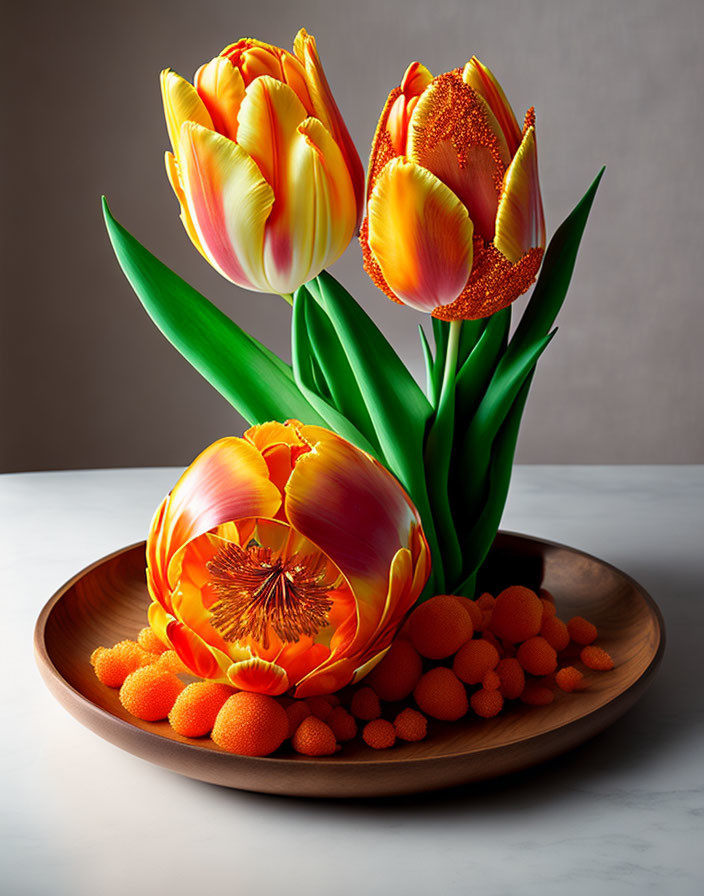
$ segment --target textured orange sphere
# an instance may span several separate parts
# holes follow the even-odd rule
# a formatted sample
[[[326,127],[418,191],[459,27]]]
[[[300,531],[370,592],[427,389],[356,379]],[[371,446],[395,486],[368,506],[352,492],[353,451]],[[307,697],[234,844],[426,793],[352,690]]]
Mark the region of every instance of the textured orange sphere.
[[[271,697],[257,693],[243,691],[233,695],[225,702],[217,716],[212,733],[212,739],[217,745],[230,752],[248,756],[266,756],[278,749],[288,735],[289,725],[288,717],[283,707]]]
[[[397,640],[393,644],[382,660],[372,671],[365,680],[382,700],[393,702],[404,699],[411,694],[422,674],[423,669],[421,657],[409,641]]]
[[[451,669],[443,667],[434,667],[424,674],[414,690],[414,697],[418,706],[425,714],[437,719],[448,721],[455,721],[467,713],[469,706],[465,689],[462,683]]]
[[[197,681],[187,686],[178,696],[168,716],[172,728],[178,733],[185,737],[197,738],[209,734],[214,726],[217,715],[227,699],[233,694],[233,688],[211,681]]]
[[[539,597],[531,590],[522,586],[511,586],[500,593],[496,599],[491,620],[491,629],[501,639],[515,643],[526,640],[538,634],[540,630],[543,613],[543,605]]]
[[[421,604],[414,610],[409,618],[409,632],[411,642],[420,655],[430,659],[442,659],[452,655],[467,641],[472,637],[474,629],[469,614],[453,595],[438,595]]]

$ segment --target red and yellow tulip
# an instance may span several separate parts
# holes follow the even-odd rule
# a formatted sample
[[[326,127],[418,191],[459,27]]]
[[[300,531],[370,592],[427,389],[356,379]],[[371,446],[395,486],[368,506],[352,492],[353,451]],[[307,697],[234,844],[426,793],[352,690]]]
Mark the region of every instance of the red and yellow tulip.
[[[416,602],[430,574],[430,556],[417,511],[396,479],[376,461],[340,437],[324,429],[291,421],[286,424],[273,422],[251,427],[242,438],[228,437],[215,442],[194,461],[156,511],[147,542],[147,579],[152,600],[149,623],[162,642],[171,646],[194,675],[235,685],[240,689],[275,695],[294,689],[298,697],[329,693],[361,678],[382,658],[408,609]]]
[[[181,218],[189,237],[210,264],[233,283],[252,290],[288,295],[341,256],[354,234],[361,218],[364,186],[363,167],[326,80],[313,37],[302,29],[295,38],[293,53],[249,38],[237,41],[197,71],[193,85],[169,69],[160,74],[165,115],[173,152],[166,154],[167,174],[181,206]]]
[[[366,269],[374,282],[392,299],[445,320],[484,318],[510,304],[531,285],[539,268],[545,244],[545,226],[539,185],[534,112],[529,109],[521,130],[501,87],[487,67],[474,57],[465,67],[434,78],[420,62],[410,65],[400,86],[391,92],[381,116],[372,147],[368,176],[368,210],[360,235]]]

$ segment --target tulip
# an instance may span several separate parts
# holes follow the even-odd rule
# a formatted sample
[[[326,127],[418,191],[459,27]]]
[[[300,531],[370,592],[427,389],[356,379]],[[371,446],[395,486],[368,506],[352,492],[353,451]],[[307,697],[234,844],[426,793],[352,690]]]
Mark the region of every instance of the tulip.
[[[522,131],[498,82],[486,66],[473,57],[465,67],[434,78],[420,62],[410,65],[400,86],[391,92],[381,116],[372,146],[368,175],[368,210],[360,235],[366,269],[374,282],[393,300],[447,321],[483,318],[510,304],[532,284],[539,268],[545,246],[545,227],[538,177],[534,110],[528,110]]]
[[[327,694],[361,678],[383,657],[405,614],[417,600],[430,574],[430,556],[418,513],[397,480],[375,460],[340,437],[324,429],[291,421],[286,424],[273,422],[251,427],[242,438],[228,437],[215,442],[194,461],[156,511],[147,540],[147,579],[152,601],[149,612],[150,625],[160,639],[175,650],[185,665],[196,675],[273,696],[295,689],[296,697]]]
[[[181,205],[181,219],[192,242],[211,265],[234,284],[257,291],[289,295],[340,256],[358,228],[362,210],[364,175],[362,165],[327,83],[313,38],[302,29],[295,38],[294,53],[250,39],[239,40],[197,71],[193,85],[168,68],[160,76],[166,124],[174,153],[166,152],[166,168],[170,183]]]

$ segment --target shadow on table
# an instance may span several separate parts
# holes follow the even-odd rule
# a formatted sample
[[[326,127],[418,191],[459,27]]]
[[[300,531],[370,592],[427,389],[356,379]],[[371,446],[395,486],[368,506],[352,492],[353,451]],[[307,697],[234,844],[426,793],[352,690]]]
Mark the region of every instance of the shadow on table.
[[[704,630],[704,597],[700,593],[702,585],[693,570],[673,570],[641,567],[630,571],[655,597],[666,620],[666,647],[663,662],[654,682],[637,705],[605,731],[564,755],[526,770],[493,780],[426,794],[358,800],[302,799],[234,791],[193,781],[193,786],[210,788],[217,798],[247,804],[250,800],[270,802],[279,811],[314,809],[317,814],[329,811],[331,817],[338,815],[343,807],[346,816],[402,813],[405,818],[415,809],[421,809],[426,819],[434,813],[466,813],[476,809],[493,815],[574,797],[575,791],[588,790],[601,779],[641,772],[703,724],[704,707],[701,693],[690,685],[701,677],[701,634]]]

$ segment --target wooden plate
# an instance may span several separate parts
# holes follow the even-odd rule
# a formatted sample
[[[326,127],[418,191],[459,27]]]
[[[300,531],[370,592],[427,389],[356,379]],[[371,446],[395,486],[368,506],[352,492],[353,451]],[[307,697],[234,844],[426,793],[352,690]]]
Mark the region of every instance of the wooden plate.
[[[568,695],[560,692],[549,707],[513,706],[492,720],[469,719],[455,723],[431,723],[428,739],[418,744],[401,744],[386,752],[374,752],[362,743],[348,744],[335,756],[312,760],[290,752],[266,758],[241,757],[222,751],[208,739],[190,740],[174,733],[167,722],[146,723],[132,717],[121,708],[117,691],[99,684],[88,661],[95,646],[109,646],[124,638],[133,638],[144,624],[149,600],[144,575],[144,543],[125,548],[95,562],[67,583],[46,604],[35,626],[35,651],[42,677],[58,701],[85,726],[127,751],[186,776],[234,788],[278,794],[321,797],[367,797],[417,792],[473,782],[519,770],[559,755],[601,731],[630,708],[651,682],[664,650],[664,626],[660,612],[651,597],[630,577],[608,564],[575,549],[521,535],[501,532],[496,539],[480,585],[494,593],[511,584],[543,585],[554,594],[561,618],[584,614],[599,627],[599,642],[613,657],[617,667],[610,673],[591,675],[588,690]]]

